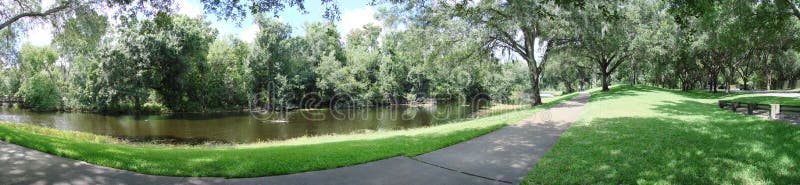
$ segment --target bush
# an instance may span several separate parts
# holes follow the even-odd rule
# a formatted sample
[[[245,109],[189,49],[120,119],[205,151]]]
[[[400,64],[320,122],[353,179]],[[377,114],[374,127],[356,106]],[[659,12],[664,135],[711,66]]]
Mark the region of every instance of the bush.
[[[34,111],[53,111],[59,109],[61,106],[61,97],[58,92],[57,85],[49,76],[46,72],[41,72],[23,82],[17,94],[19,96],[23,98],[25,108],[29,108]]]

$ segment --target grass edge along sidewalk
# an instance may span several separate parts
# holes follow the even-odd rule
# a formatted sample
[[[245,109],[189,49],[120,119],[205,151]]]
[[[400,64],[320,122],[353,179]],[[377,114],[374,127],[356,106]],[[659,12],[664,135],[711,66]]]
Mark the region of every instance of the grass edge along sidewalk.
[[[548,108],[562,101],[570,99],[577,94],[571,94],[549,101],[544,105],[461,122],[404,130],[355,134],[320,136],[300,138],[284,141],[231,146],[203,147],[170,146],[146,144],[133,144],[121,142],[110,137],[81,132],[65,131],[41,127],[10,123],[0,123],[0,140],[63,157],[79,160],[98,165],[152,175],[177,176],[229,177],[227,178],[270,176],[343,167],[402,155],[413,156],[432,151],[482,135],[523,119],[538,111]]]

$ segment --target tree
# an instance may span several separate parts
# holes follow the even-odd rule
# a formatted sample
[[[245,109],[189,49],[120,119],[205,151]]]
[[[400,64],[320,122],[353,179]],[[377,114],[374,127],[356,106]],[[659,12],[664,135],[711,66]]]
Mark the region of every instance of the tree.
[[[205,76],[206,81],[204,85],[206,92],[206,106],[226,109],[239,108],[243,106],[247,106],[248,96],[251,90],[250,86],[251,78],[247,61],[251,50],[249,46],[246,42],[239,40],[230,35],[218,38],[209,46],[209,50],[207,58],[208,64],[208,70]]]
[[[160,14],[153,19],[135,23],[132,28],[124,31],[118,41],[105,49],[100,66],[105,79],[104,83],[98,84],[104,87],[110,87],[106,102],[114,104],[119,100],[118,95],[132,98],[136,109],[139,110],[144,100],[148,95],[148,88],[156,91],[167,108],[173,111],[195,111],[204,109],[205,92],[202,85],[205,81],[204,75],[207,71],[206,58],[209,44],[216,35],[216,30],[209,28],[209,23],[183,16],[171,16],[164,14]]]
[[[57,89],[57,85],[49,76],[51,75],[44,71],[40,71],[21,84],[22,85],[16,95],[23,98],[25,102],[25,106],[30,108],[35,111],[49,111],[58,110],[61,106],[61,96]]]
[[[488,40],[485,45],[488,50],[500,49],[513,54],[521,58],[528,64],[531,89],[531,105],[542,105],[539,85],[542,72],[546,66],[548,50],[556,49],[574,41],[564,30],[567,26],[567,22],[563,20],[567,7],[573,7],[583,3],[579,1],[538,1],[516,0],[514,1],[486,1],[474,2],[462,1],[458,2],[438,1],[428,4],[416,2],[409,3],[406,7],[417,8],[421,12],[434,12],[438,11],[446,17],[456,17],[468,21],[476,29],[486,30]]]
[[[295,7],[302,12],[306,12],[304,0],[201,0],[207,13],[212,13],[218,16],[219,18],[229,20],[239,20],[245,17],[249,14],[253,15],[269,13],[272,13],[276,15],[286,7]],[[332,20],[338,20],[340,12],[337,4],[332,0],[320,0],[321,4],[325,9],[322,17]]]
[[[65,100],[64,104],[64,108],[82,108],[83,105],[90,104],[92,94],[90,90],[92,83],[96,82],[92,73],[97,65],[97,51],[101,44],[101,40],[105,36],[108,29],[107,17],[94,12],[87,12],[85,15],[67,20],[64,24],[62,28],[57,30],[53,41],[53,45],[62,57],[61,64],[61,69],[62,79],[66,83],[61,89]]]
[[[35,76],[36,75],[43,71],[49,71],[59,57],[55,51],[49,47],[39,47],[27,44],[22,46],[20,53],[18,67],[22,73],[21,78],[24,80],[29,77]]]
[[[575,19],[577,25],[576,34],[580,41],[579,47],[586,56],[597,65],[602,77],[602,91],[608,91],[609,81],[610,75],[614,73],[623,62],[628,61],[633,53],[632,42],[637,35],[636,29],[631,29],[634,25],[630,17],[633,10],[631,2],[621,1],[592,1],[586,3],[584,7],[581,11],[576,11]]]
[[[563,89],[563,93],[571,93],[585,86],[588,80],[585,79],[594,71],[586,57],[582,57],[581,53],[575,49],[565,49],[551,54],[551,60],[554,62],[548,63],[547,67],[549,70],[545,71],[542,78],[544,83],[549,85],[555,89]]]
[[[99,50],[99,60],[96,73],[97,82],[92,83],[93,87],[91,87],[93,107],[101,111],[107,112],[114,111],[127,111],[121,103],[126,102],[133,102],[134,108],[134,112],[140,110],[143,103],[149,95],[149,89],[156,83],[152,76],[153,72],[146,67],[146,65],[139,63],[142,60],[134,58],[137,53],[130,53],[131,50],[130,45],[103,45]],[[130,33],[124,33],[122,40],[131,39]]]
[[[287,77],[285,72],[289,59],[289,49],[285,47],[286,41],[290,36],[291,32],[291,27],[274,19],[265,16],[262,14],[256,17],[255,22],[260,29],[257,35],[249,61],[249,65],[252,71],[253,87],[253,91],[259,100],[256,104],[264,103],[271,109],[285,104],[283,101],[288,85]]]
[[[785,6],[789,8],[793,15],[799,19],[800,19],[800,7],[798,7],[797,3],[792,0],[778,0],[780,1],[776,1],[776,3],[780,3],[780,6]]]
[[[16,93],[16,95],[23,98],[26,102],[25,106],[37,111],[50,111],[59,109],[61,106],[61,94],[58,89],[57,80],[54,76],[52,69],[58,57],[57,53],[52,49],[48,47],[38,47],[25,44],[22,48],[20,52],[17,77],[22,79],[18,89],[12,89],[11,91]]]
[[[2,11],[0,11],[0,31],[6,28],[14,23],[22,21],[26,23],[38,21],[49,21],[55,25],[59,25],[65,20],[73,18],[80,18],[92,13],[96,10],[103,9],[118,10],[115,14],[125,17],[135,17],[140,14],[149,15],[154,15],[158,12],[171,12],[171,8],[174,3],[172,0],[106,0],[102,1],[80,0],[61,0],[48,7],[42,7],[40,1],[30,0],[14,0],[14,2],[4,2],[8,6],[2,6]],[[304,0],[265,0],[261,1],[245,0],[202,0],[206,13],[216,14],[218,18],[229,20],[241,20],[249,14],[253,15],[271,12],[276,14],[287,7],[295,7],[302,12],[306,12]],[[333,20],[337,20],[339,16],[339,10],[338,5],[331,0],[322,0],[321,3],[325,8],[324,17]]]
[[[347,34],[347,40],[345,50],[347,58],[347,69],[351,70],[351,74],[355,75],[355,79],[359,84],[354,86],[362,86],[357,93],[361,96],[357,98],[364,101],[371,101],[371,103],[383,103],[383,95],[379,88],[381,85],[378,79],[380,79],[379,72],[380,67],[386,58],[383,57],[380,49],[379,40],[382,29],[374,24],[367,24],[361,28],[354,30]]]
[[[317,68],[322,65],[322,61],[326,61],[327,65],[333,65],[334,59],[337,63],[341,64],[346,61],[346,56],[340,40],[340,35],[333,24],[329,22],[325,23],[320,22],[305,24],[306,33],[303,37],[306,44],[305,57],[309,64],[308,66],[312,66],[311,71],[315,72],[310,76],[313,80],[311,84],[315,86],[307,88],[308,92],[316,92],[323,99],[329,98],[336,94],[332,86],[322,85],[327,82],[320,82],[326,79],[331,79],[327,76],[334,73],[326,73],[318,70]],[[324,58],[326,57],[333,57],[331,58]]]

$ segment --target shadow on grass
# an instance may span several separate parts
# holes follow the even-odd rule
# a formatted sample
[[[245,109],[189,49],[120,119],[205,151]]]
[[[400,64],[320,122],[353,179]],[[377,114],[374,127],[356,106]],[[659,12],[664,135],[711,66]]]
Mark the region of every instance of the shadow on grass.
[[[693,90],[686,92],[678,90],[663,90],[667,92],[668,92],[685,97],[689,98],[698,99],[719,99],[731,97],[740,95],[742,95],[738,93],[734,93],[716,92],[710,92],[706,90]]]
[[[724,111],[708,104],[685,100],[665,103],[654,108],[669,116],[651,117],[626,117],[595,119],[589,124],[574,127],[565,133],[554,147],[531,172],[524,184],[677,184],[793,184],[800,181],[800,127],[789,126],[783,123],[757,119]]]
[[[635,85],[637,86],[625,85],[622,85],[611,88],[609,91],[603,92],[601,91],[593,92],[589,102],[594,102],[612,99],[615,99],[620,97],[631,96],[637,95],[637,93],[651,92],[658,89],[653,87],[643,86]]]

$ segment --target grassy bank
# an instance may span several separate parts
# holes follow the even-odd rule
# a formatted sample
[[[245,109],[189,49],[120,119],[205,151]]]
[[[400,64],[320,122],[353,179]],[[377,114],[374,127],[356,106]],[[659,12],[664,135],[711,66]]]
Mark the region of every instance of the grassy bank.
[[[582,115],[581,120],[566,131],[552,149],[537,165],[524,180],[523,184],[794,184],[800,180],[800,127],[733,113],[716,107],[715,102],[720,99],[737,98],[744,95],[733,95],[698,93],[686,93],[647,87],[621,86],[606,93],[598,92],[593,94]]]
[[[125,143],[109,137],[77,132],[64,131],[40,127],[9,123],[0,123],[0,139],[5,141],[41,151],[94,164],[148,174],[174,176],[250,177],[285,174],[341,167],[403,155],[413,156],[425,153],[479,136],[530,116],[534,112],[549,107],[575,95],[570,95],[548,101],[545,105],[467,121],[436,126],[396,131],[377,132],[361,134],[335,135],[299,138],[284,141],[231,146],[203,147],[188,147],[136,144]]]

